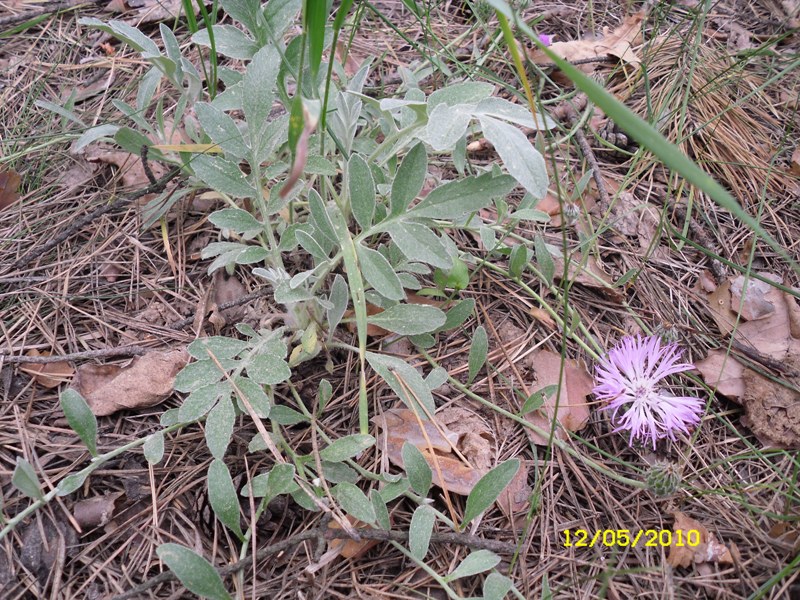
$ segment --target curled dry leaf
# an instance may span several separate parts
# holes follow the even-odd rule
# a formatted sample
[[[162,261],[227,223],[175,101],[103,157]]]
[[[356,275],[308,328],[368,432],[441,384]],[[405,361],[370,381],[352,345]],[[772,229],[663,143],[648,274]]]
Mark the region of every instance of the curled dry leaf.
[[[326,554],[334,554],[347,558],[358,558],[364,555],[370,549],[379,543],[379,540],[361,539],[363,540],[347,539],[333,539],[328,542],[328,550]],[[353,527],[357,529],[366,527],[371,528],[370,526],[347,514],[346,518]],[[336,521],[331,520],[328,525],[329,529],[341,530],[343,528]]]
[[[76,502],[72,510],[73,516],[78,525],[84,530],[93,528],[107,524],[113,516],[116,509],[117,500],[123,495],[123,492],[115,492],[106,494],[102,496],[97,496]]]
[[[86,400],[95,416],[107,416],[120,410],[151,407],[159,403],[172,393],[175,376],[188,362],[188,353],[184,350],[174,350],[165,352],[150,352],[133,360],[130,365],[123,367],[115,365],[84,365],[79,368],[72,385]]]
[[[487,471],[465,462],[453,451],[453,447],[458,448],[459,435],[438,422],[423,421],[424,430],[430,441],[430,446],[414,413],[407,409],[390,409],[373,418],[373,422],[381,428],[382,433],[379,439],[379,447],[385,448],[390,462],[404,469],[402,449],[405,442],[409,442],[418,448],[431,468],[434,484],[456,494],[468,495],[480,478]]]
[[[67,381],[74,375],[75,371],[71,364],[66,361],[57,361],[59,362],[41,364],[27,363],[21,363],[19,369],[23,372],[29,375],[40,385],[46,388],[54,388]],[[31,350],[26,353],[26,356],[36,357],[43,356],[49,356],[49,353],[41,353],[36,350]]]
[[[609,56],[615,57],[635,68],[640,65],[640,60],[632,48],[641,41],[641,24],[646,15],[642,11],[627,17],[619,27],[610,33],[606,27],[603,35],[595,39],[586,39],[563,42],[555,42],[548,48],[562,58],[572,62]],[[535,64],[546,65],[552,62],[542,50],[534,49],[528,53]],[[579,65],[580,69],[589,74],[593,73],[597,65],[593,63]]]
[[[730,549],[716,539],[715,535],[709,531],[703,524],[689,517],[679,510],[671,514],[676,519],[673,528],[672,542],[667,559],[667,563],[674,568],[681,567],[688,567],[694,564],[701,567],[707,563],[732,564],[738,553],[735,544],[730,544]],[[690,546],[687,542],[687,535],[690,530],[699,532],[700,539],[698,546]],[[678,546],[679,540],[684,545]]]
[[[545,395],[543,407],[523,415],[526,420],[546,431],[551,430],[554,411],[560,426],[556,428],[555,435],[558,439],[567,439],[568,435],[565,430],[575,432],[580,430],[587,424],[590,414],[587,399],[593,388],[593,380],[582,361],[567,359],[564,364],[563,377],[559,394]],[[558,386],[561,366],[561,356],[546,350],[541,350],[534,355],[530,362],[534,366],[536,380],[534,389],[540,390],[548,386]],[[547,445],[548,439],[526,428],[530,440],[537,445]]]
[[[745,288],[744,276],[738,276],[722,284],[707,296],[712,315],[722,331],[733,335],[735,341],[749,350],[756,360],[761,356],[767,372],[778,364],[777,370],[770,379],[736,359],[736,354],[720,349],[711,351],[706,358],[695,364],[706,382],[720,393],[742,404],[747,414],[742,420],[766,447],[800,448],[800,328],[800,307],[792,296],[763,281],[751,279]],[[780,283],[780,279],[773,275],[762,273],[765,277]]]
[[[610,277],[603,269],[595,256],[591,255],[585,259],[577,251],[570,255],[568,274],[569,280],[587,287],[595,289],[611,300],[619,302],[624,298],[623,294],[614,286]],[[560,280],[564,271],[564,257],[552,257],[555,269],[555,277]]]
[[[0,211],[14,204],[19,198],[18,190],[21,180],[19,174],[12,169],[0,170]]]

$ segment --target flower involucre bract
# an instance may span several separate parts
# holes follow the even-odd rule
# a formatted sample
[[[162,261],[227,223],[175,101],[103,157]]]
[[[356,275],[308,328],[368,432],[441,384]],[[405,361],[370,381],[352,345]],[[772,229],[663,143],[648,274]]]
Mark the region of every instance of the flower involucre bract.
[[[655,336],[624,337],[596,366],[594,396],[608,404],[601,410],[612,410],[611,419],[616,428],[614,432],[630,431],[629,445],[636,439],[651,440],[654,449],[658,440],[667,437],[675,441],[675,431],[689,433],[689,427],[697,424],[704,409],[704,401],[695,397],[676,397],[661,388],[660,384],[666,376],[694,369],[693,365],[679,362],[682,352],[675,343],[663,345],[661,339]]]

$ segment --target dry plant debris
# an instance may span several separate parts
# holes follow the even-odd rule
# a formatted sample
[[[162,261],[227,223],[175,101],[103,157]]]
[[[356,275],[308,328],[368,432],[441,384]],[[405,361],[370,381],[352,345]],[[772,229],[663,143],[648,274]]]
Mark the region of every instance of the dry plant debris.
[[[0,169],[0,211],[14,204],[19,198],[18,190],[21,180],[19,174],[12,169]]]
[[[86,400],[95,416],[107,416],[121,410],[151,407],[161,402],[173,392],[175,376],[188,362],[188,353],[183,349],[163,352],[154,351],[139,357],[134,358],[128,366],[87,364],[79,367],[72,385]]]
[[[747,416],[743,421],[765,445],[800,449],[800,349],[800,308],[793,296],[764,281],[740,275],[725,282],[706,296],[714,318],[723,333],[730,334],[745,352],[750,351],[757,362],[760,357],[765,364],[759,370],[721,348],[712,350],[704,360],[695,364],[706,381],[720,393],[743,405]],[[780,284],[783,279],[771,273],[760,273],[762,277]],[[779,371],[767,377],[766,369],[777,367]]]
[[[646,14],[642,12],[638,12],[625,18],[623,22],[614,31],[605,30],[603,35],[595,39],[583,39],[564,42],[554,42],[548,48],[561,57],[571,62],[579,62],[588,59],[600,59],[610,56],[616,57],[622,62],[634,68],[639,68],[641,62],[633,48],[641,42],[641,27]],[[536,49],[529,52],[530,59],[536,64],[545,65],[552,64],[549,58],[542,50]],[[588,74],[594,73],[596,67],[596,63],[585,63],[578,67]]]
[[[715,535],[711,532],[700,522],[677,510],[672,515],[675,520],[673,528],[672,543],[666,560],[668,564],[674,568],[695,566],[700,573],[711,573],[710,563],[725,564],[733,564],[738,558],[738,550],[735,544],[725,545],[718,541]],[[690,531],[699,533],[699,544],[694,545],[694,541],[690,544],[687,536]]]
[[[562,378],[561,356],[547,350],[540,350],[529,359],[533,366],[536,380],[535,389],[556,386],[561,382],[559,393],[544,394],[544,403],[542,407],[524,415],[525,419],[547,432],[552,428],[554,412],[559,426],[555,430],[555,437],[564,440],[569,438],[568,431],[575,432],[580,431],[587,424],[590,415],[588,399],[592,392],[593,380],[580,360],[568,359],[564,361]],[[525,430],[533,443],[540,445],[548,445],[548,439],[531,430]]]
[[[71,364],[67,360],[43,364],[23,363],[20,364],[20,370],[28,374],[40,385],[46,388],[55,388],[68,381],[74,375],[75,371]],[[31,350],[25,354],[32,357],[45,356],[49,356],[49,354],[40,352],[36,350]]]

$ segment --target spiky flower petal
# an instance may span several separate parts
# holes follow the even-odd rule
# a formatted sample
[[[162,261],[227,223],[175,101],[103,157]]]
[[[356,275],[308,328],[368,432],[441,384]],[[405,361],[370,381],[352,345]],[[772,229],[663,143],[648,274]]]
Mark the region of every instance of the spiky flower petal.
[[[682,350],[675,344],[663,345],[659,336],[637,337],[624,337],[596,366],[594,396],[608,404],[601,410],[610,410],[612,423],[616,426],[614,432],[629,431],[629,445],[636,439],[650,440],[654,449],[658,440],[667,437],[674,440],[677,430],[688,434],[689,427],[698,424],[703,410],[704,402],[697,397],[676,397],[661,388],[660,384],[666,376],[694,369],[693,365],[679,362]]]

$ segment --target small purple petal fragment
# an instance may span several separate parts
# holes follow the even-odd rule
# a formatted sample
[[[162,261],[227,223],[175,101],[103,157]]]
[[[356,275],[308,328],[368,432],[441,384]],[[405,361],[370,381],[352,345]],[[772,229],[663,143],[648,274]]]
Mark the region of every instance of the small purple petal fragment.
[[[538,37],[539,41],[545,46],[549,46],[551,45],[553,41],[553,37],[552,35],[544,34],[539,34]]]
[[[661,339],[655,336],[624,337],[596,366],[594,396],[608,404],[601,410],[612,410],[611,419],[616,432],[629,431],[629,445],[633,444],[634,440],[651,441],[654,449],[658,440],[667,437],[674,440],[677,431],[689,434],[689,427],[698,424],[704,409],[704,401],[695,397],[676,397],[661,388],[659,384],[665,377],[693,369],[694,365],[679,362],[682,352],[675,343],[663,345]]]

